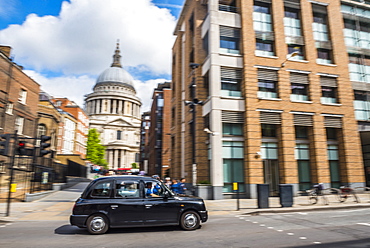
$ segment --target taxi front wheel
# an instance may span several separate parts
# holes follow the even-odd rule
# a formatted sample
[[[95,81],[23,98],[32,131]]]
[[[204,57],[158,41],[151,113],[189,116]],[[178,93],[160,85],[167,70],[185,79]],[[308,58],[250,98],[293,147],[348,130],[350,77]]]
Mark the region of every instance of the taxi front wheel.
[[[194,211],[187,211],[181,215],[180,224],[181,228],[187,231],[198,229],[200,225],[200,217],[198,213]]]

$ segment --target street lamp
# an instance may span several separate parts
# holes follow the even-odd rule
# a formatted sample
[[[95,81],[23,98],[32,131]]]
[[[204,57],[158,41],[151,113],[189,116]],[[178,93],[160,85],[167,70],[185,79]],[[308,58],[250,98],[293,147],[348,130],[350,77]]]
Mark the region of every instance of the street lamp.
[[[208,128],[204,128],[204,131],[207,133],[212,135],[213,136],[219,135],[218,134],[218,132],[214,132],[212,131]]]
[[[192,180],[194,187],[196,184],[197,176],[197,172],[196,155],[195,157],[196,149],[196,140],[195,142],[196,134],[196,106],[199,105],[203,105],[203,102],[196,98],[196,82],[195,71],[199,66],[199,64],[194,63],[190,63],[190,65],[189,65],[192,70],[191,74],[192,76],[192,81],[189,87],[190,89],[190,95],[192,99],[191,101],[184,101],[185,105],[189,106],[192,112],[192,121],[191,125],[192,135]]]
[[[297,51],[294,52],[288,55],[286,59],[281,65],[281,67],[285,67],[285,63],[293,57],[297,56],[298,54],[299,56],[299,52]]]

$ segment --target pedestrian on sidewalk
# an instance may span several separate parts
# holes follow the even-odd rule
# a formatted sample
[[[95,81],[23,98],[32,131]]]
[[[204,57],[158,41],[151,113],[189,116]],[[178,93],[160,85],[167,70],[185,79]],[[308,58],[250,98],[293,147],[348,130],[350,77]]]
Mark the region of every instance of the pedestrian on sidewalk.
[[[180,186],[177,180],[178,179],[172,179],[172,182],[171,189],[173,193],[178,194],[179,192],[179,186]]]
[[[187,190],[185,182],[186,182],[186,179],[185,178],[181,178],[179,184],[178,190],[179,194],[185,194],[186,189]]]

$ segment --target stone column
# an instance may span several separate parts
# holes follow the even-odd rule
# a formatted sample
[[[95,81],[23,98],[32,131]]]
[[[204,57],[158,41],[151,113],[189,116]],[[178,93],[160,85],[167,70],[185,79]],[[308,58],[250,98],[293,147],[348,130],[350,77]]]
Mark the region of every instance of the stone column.
[[[114,169],[113,160],[113,150],[110,150],[108,151],[109,155],[108,160],[108,164],[110,168]]]
[[[101,101],[100,99],[98,100],[96,100],[96,109],[95,113],[98,114],[100,113],[100,109]]]
[[[116,114],[117,114],[117,100],[112,100],[113,102],[113,112],[111,113]]]
[[[127,165],[125,164],[124,157],[125,159],[124,154],[124,150],[120,150],[121,163],[121,167],[127,167]]]
[[[117,168],[118,168],[118,154],[119,150],[117,149],[115,149],[114,152],[114,167]]]
[[[111,113],[111,99],[107,99],[106,102],[107,100],[107,113]]]
[[[122,111],[122,106],[123,108],[122,103],[123,101],[122,100],[118,100],[118,114],[122,115],[120,114],[124,113]]]

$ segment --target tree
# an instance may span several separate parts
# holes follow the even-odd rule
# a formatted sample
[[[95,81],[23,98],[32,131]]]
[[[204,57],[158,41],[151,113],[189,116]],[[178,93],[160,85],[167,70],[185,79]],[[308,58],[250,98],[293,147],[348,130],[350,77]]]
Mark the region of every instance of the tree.
[[[108,164],[104,158],[105,151],[105,147],[104,146],[100,144],[99,133],[96,129],[89,129],[88,135],[87,146],[86,158],[94,164],[101,166],[102,166],[108,170],[107,166]]]

